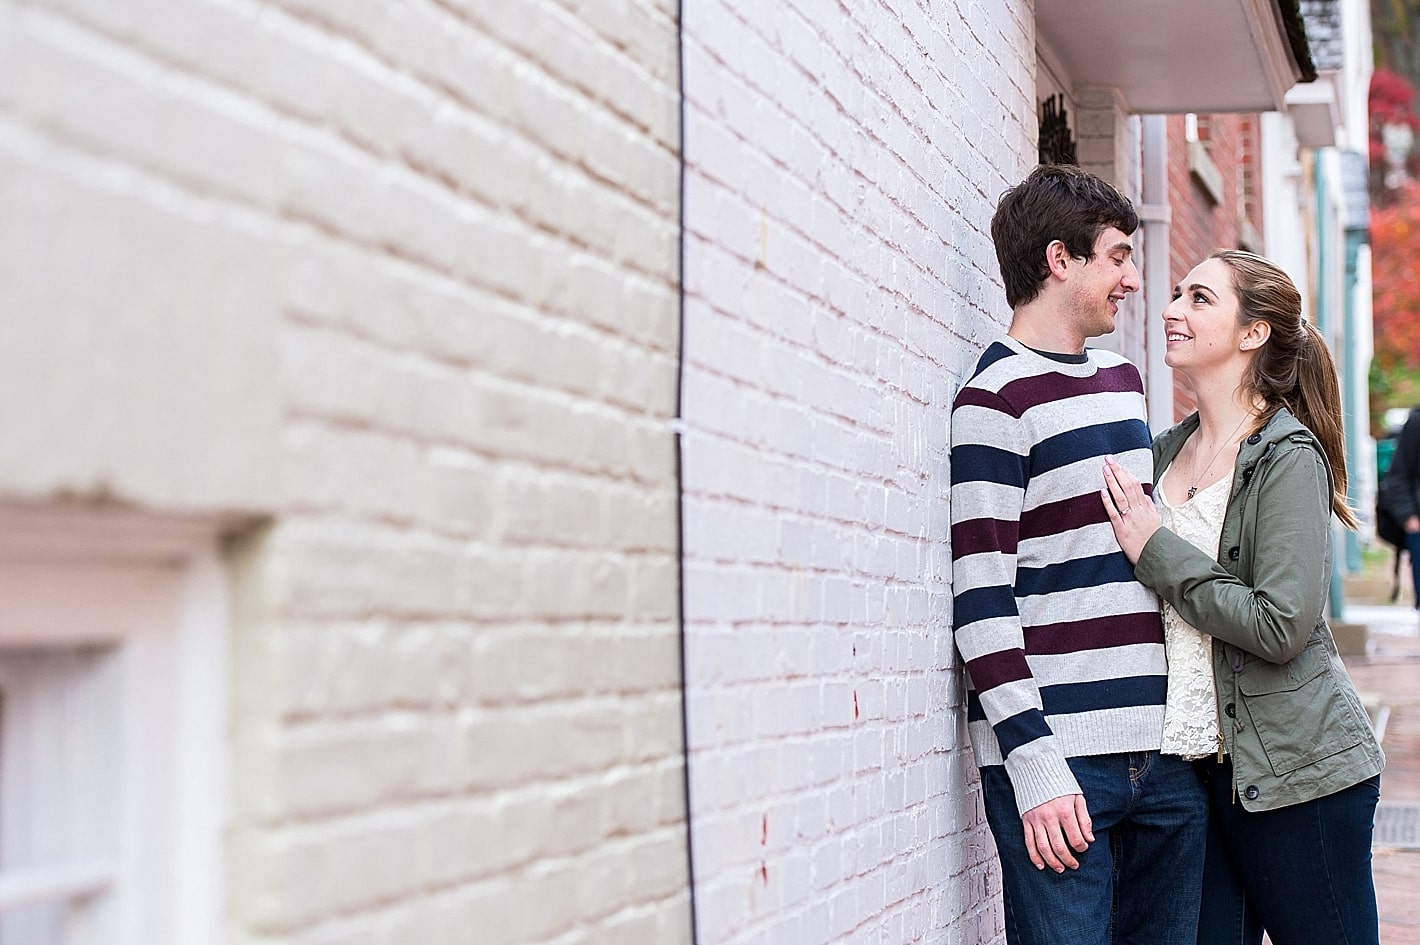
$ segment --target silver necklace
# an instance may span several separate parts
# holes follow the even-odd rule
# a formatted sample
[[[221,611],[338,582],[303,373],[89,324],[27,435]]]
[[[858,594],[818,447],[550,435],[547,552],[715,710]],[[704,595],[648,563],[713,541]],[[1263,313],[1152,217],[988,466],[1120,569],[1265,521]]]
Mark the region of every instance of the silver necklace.
[[[1195,474],[1195,470],[1198,448],[1201,443],[1201,425],[1199,432],[1199,440],[1195,445],[1190,465],[1190,476],[1191,484],[1187,490],[1186,497],[1191,500],[1198,491],[1198,482],[1208,471],[1221,453],[1222,449],[1231,443],[1238,443],[1237,434],[1242,428],[1244,423],[1253,416],[1253,412],[1249,410],[1241,419],[1230,436],[1223,440],[1208,462],[1200,473]]]

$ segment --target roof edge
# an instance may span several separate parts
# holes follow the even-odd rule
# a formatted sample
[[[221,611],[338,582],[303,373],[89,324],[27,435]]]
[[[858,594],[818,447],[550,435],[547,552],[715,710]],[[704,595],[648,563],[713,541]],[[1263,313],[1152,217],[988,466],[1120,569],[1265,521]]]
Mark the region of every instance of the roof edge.
[[[1277,0],[1277,6],[1292,53],[1301,73],[1299,82],[1311,82],[1316,80],[1318,72],[1312,56],[1304,21],[1300,8],[1300,0]]]

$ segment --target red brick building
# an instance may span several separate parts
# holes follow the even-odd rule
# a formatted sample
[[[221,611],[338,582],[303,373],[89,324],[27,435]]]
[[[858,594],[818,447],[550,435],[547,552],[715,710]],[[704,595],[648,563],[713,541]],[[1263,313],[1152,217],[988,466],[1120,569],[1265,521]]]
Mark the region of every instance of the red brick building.
[[[1218,248],[1242,248],[1262,253],[1262,208],[1257,156],[1260,148],[1259,116],[1247,114],[1194,115],[1173,115],[1168,118],[1169,187],[1172,222],[1170,249],[1170,274],[1175,284],[1202,259]],[[1175,419],[1182,418],[1196,408],[1195,400],[1186,379],[1174,374]],[[1149,312],[1150,317],[1162,317],[1160,312]]]

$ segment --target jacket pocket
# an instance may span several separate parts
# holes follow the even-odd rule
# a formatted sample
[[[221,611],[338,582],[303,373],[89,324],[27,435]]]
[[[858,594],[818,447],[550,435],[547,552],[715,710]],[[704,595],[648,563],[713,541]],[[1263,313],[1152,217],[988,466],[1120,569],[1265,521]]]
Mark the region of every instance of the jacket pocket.
[[[1286,664],[1273,664],[1260,659],[1247,663],[1239,673],[1238,684],[1245,710],[1275,775],[1284,775],[1362,742],[1367,730],[1343,691],[1332,666],[1329,654],[1323,645],[1313,644]]]

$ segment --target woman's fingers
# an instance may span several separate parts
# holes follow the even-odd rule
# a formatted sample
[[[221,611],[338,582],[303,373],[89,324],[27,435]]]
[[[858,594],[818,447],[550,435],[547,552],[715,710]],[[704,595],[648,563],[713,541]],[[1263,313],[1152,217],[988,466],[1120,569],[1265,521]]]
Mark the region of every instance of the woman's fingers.
[[[1106,481],[1121,512],[1146,499],[1141,482],[1112,458],[1107,458],[1104,471]]]
[[[1145,494],[1141,483],[1111,458],[1106,461],[1103,473],[1106,486],[1101,491],[1108,518],[1121,548],[1131,563],[1135,564],[1144,545],[1159,526],[1159,515],[1152,502]]]
[[[1110,500],[1110,504],[1115,512],[1121,515],[1127,514],[1132,504],[1124,486],[1118,479],[1111,467],[1107,465],[1104,471],[1106,486],[1105,491]]]

